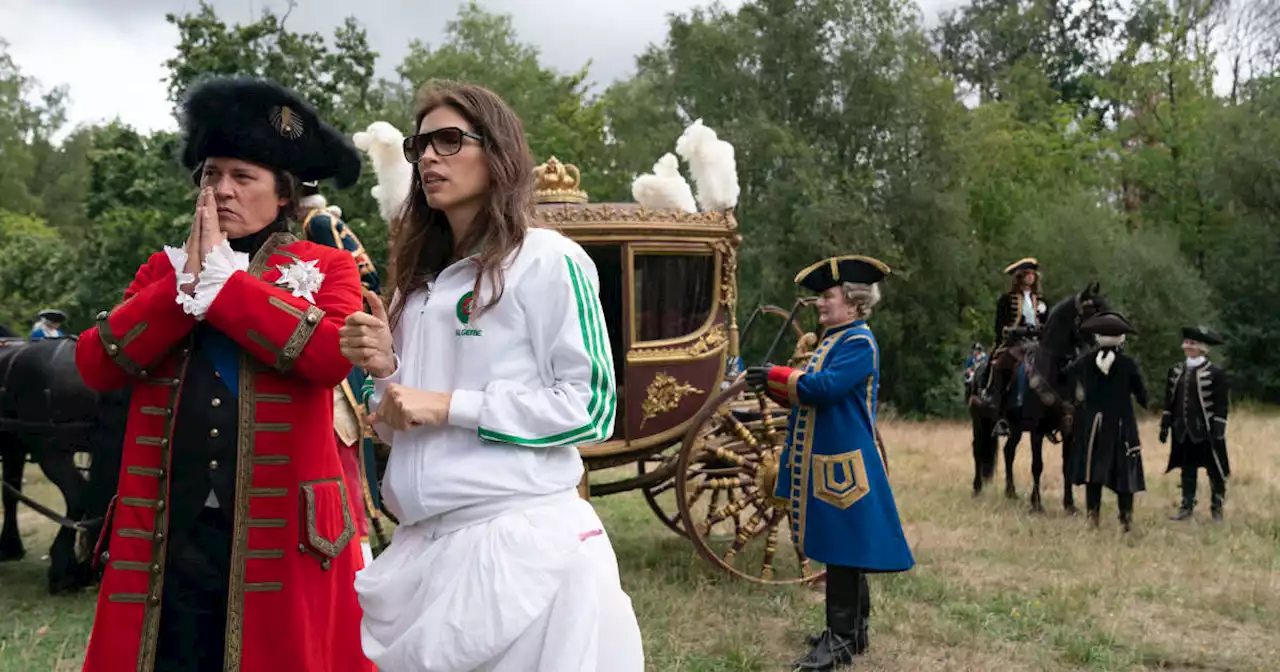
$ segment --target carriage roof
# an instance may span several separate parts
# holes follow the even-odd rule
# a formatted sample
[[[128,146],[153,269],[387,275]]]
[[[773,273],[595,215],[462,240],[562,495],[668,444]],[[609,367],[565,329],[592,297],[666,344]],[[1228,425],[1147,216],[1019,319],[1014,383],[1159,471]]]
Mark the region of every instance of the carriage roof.
[[[536,222],[557,228],[578,242],[611,242],[681,240],[700,240],[710,243],[722,240],[735,248],[739,240],[737,222],[732,211],[685,212],[680,210],[647,208],[637,203],[592,203],[580,187],[580,175],[576,166],[562,163],[552,156],[548,161],[535,169]],[[728,253],[729,249],[723,244],[715,245],[721,253]]]

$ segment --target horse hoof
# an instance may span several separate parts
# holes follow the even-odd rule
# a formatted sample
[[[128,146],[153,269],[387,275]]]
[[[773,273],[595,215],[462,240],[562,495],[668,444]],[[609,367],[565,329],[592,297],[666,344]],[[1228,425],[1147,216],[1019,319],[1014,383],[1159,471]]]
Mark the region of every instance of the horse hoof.
[[[1018,499],[1018,495],[1015,489],[1006,489],[1005,494],[1006,499],[1014,500]]]
[[[1065,505],[1064,510],[1068,515],[1073,516],[1078,516],[1080,512],[1076,506],[1072,504],[1073,505]]]
[[[1038,502],[1033,502],[1030,507],[1031,513],[1038,514],[1042,514],[1046,512],[1042,504]]]
[[[0,546],[0,562],[10,562],[22,560],[25,556],[25,550],[19,543],[16,547],[10,545]]]

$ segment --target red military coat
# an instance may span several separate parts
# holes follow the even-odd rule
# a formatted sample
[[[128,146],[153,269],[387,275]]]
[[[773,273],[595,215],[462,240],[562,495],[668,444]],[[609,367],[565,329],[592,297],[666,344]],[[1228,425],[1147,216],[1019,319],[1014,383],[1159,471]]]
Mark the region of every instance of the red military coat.
[[[332,392],[351,368],[340,352],[338,332],[347,315],[361,309],[360,283],[351,254],[275,234],[252,259],[249,270],[231,274],[204,318],[240,346],[238,458],[226,626],[225,669],[250,672],[374,670],[361,650],[360,611],[353,583],[362,560],[334,438]],[[121,303],[82,335],[77,344],[76,363],[87,385],[98,390],[134,386],[117,496],[112,509],[110,551],[84,667],[87,672],[151,672],[155,663],[166,556],[167,503],[171,489],[183,487],[168,478],[172,437],[195,320],[177,304],[176,274],[165,253],[156,253],[142,266]],[[313,260],[325,277],[312,302],[273,283],[286,265]]]

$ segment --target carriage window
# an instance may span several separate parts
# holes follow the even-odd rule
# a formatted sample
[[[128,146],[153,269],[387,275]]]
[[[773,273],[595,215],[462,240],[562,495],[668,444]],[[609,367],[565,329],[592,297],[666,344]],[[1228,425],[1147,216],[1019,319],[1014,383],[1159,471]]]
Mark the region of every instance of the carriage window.
[[[634,261],[635,281],[637,341],[655,341],[682,337],[694,332],[706,323],[713,307],[714,259],[709,255],[637,254]]]

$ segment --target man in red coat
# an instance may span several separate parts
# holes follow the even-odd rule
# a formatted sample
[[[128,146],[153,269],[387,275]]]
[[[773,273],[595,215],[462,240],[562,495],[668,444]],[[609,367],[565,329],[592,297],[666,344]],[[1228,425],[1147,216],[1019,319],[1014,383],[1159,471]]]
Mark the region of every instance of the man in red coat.
[[[362,164],[353,147],[292,92],[263,80],[219,78],[194,86],[183,105],[184,163],[202,189],[185,249],[166,248],[149,257],[115,309],[103,312],[77,342],[77,366],[87,385],[99,390],[133,388],[119,484],[103,534],[110,539],[96,615],[84,667],[87,672],[240,671],[372,671],[360,648],[360,608],[352,583],[362,561],[333,432],[332,390],[351,370],[340,351],[338,332],[348,314],[361,310],[361,287],[351,254],[295,239],[287,226],[296,209],[296,181],[335,178],[342,185],[354,184]]]

